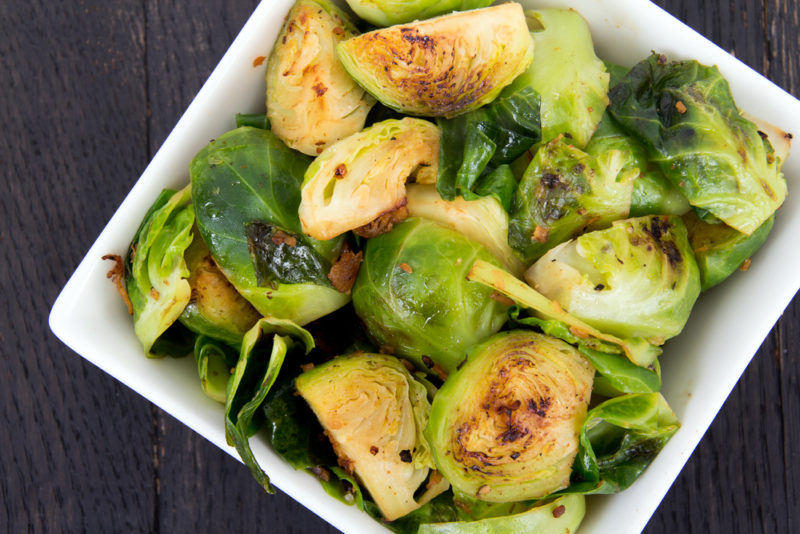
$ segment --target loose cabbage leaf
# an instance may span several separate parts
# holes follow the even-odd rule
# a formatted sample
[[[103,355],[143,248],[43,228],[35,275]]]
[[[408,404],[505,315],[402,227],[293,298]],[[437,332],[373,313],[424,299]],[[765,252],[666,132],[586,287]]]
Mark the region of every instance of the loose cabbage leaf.
[[[165,355],[184,355],[191,351],[191,344],[185,344],[186,337],[172,329],[173,335],[159,343],[160,337],[168,331],[190,301],[191,291],[188,281],[189,273],[184,257],[185,252],[192,242],[192,230],[195,218],[194,210],[191,204],[191,186],[178,191],[164,190],[147,213],[135,235],[126,258],[126,288],[133,307],[134,330],[148,357],[157,357]],[[186,349],[180,354],[175,353],[182,349]]]
[[[574,10],[546,8],[525,12],[529,28],[532,32],[536,50],[534,59],[526,71],[514,80],[510,88],[530,87],[541,96],[541,138],[546,143],[562,134],[579,148],[585,147],[601,119],[608,103],[609,76],[603,63],[595,54],[591,36],[587,22]]]
[[[195,340],[194,353],[203,392],[211,398],[224,404],[226,399],[226,392],[228,381],[231,375],[231,371],[236,364],[237,354],[230,346],[225,343],[207,336],[199,335]]]
[[[262,318],[245,334],[236,366],[228,384],[225,411],[226,439],[230,445],[235,446],[241,458],[259,484],[269,493],[274,492],[268,476],[260,467],[249,445],[249,437],[258,427],[252,424],[275,381],[287,354],[295,351],[308,353],[314,346],[314,340],[310,333],[291,321],[273,318]]]
[[[661,354],[661,349],[642,338],[621,338],[601,332],[566,312],[561,307],[558,302],[549,300],[548,298],[502,269],[479,259],[474,262],[466,279],[476,281],[493,288],[514,301],[521,307],[534,310],[538,314],[545,319],[553,319],[563,322],[576,337],[591,338],[619,346],[626,356],[635,364],[642,367],[647,367],[651,365],[657,356]]]
[[[563,493],[604,494],[616,493],[629,487],[643,472],[681,425],[660,392],[626,395],[610,399],[589,411],[581,431],[579,451],[573,466],[572,484]]]
[[[520,182],[515,197],[509,227],[508,241],[527,264],[537,259],[549,249],[587,230],[603,228],[614,220],[627,217],[630,206],[633,183],[639,173],[637,169],[626,168],[628,153],[617,150],[611,150],[591,155],[567,143],[565,139],[558,137],[539,149]]]
[[[441,197],[451,201],[459,195],[469,200],[492,193],[509,212],[516,182],[509,168],[502,165],[513,161],[541,139],[541,128],[539,116],[540,96],[530,87],[515,88],[510,91],[510,87],[504,90],[495,101],[478,109],[451,119],[436,119],[443,135],[439,153],[439,170],[436,185]]]
[[[664,56],[653,54],[632,68],[626,77],[610,91],[611,113],[622,126],[646,144],[653,160],[672,183],[681,190],[691,205],[706,210],[740,232],[750,235],[781,205],[786,195],[786,184],[769,141],[760,136],[756,126],[741,115],[735,104],[728,84],[716,67],[704,66],[695,61],[668,62]]]
[[[200,151],[192,161],[190,168],[198,229],[221,270],[239,292],[263,315],[285,318],[303,325],[346,304],[350,298],[324,283],[277,283],[277,287],[260,286],[248,245],[247,225],[257,222],[279,227],[296,236],[297,242],[311,247],[329,262],[334,262],[341,248],[342,240],[318,241],[303,235],[298,215],[302,178],[310,159],[288,148],[270,131],[244,127],[224,134]],[[325,271],[317,276],[319,280],[328,275]]]
[[[551,533],[562,532],[569,533],[576,532],[585,514],[585,498],[581,495],[564,495],[545,504],[533,507],[523,512],[504,516],[488,518],[475,521],[464,521],[445,523],[422,524],[418,530],[418,534],[492,534]]]

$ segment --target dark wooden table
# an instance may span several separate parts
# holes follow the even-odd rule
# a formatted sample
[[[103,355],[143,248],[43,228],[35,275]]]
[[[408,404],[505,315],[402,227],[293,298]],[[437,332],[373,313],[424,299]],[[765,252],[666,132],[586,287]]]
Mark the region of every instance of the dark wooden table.
[[[0,532],[335,532],[329,526],[284,495],[266,496],[236,461],[63,346],[47,329],[47,314],[62,285],[174,125],[253,9],[254,0],[127,0],[109,1],[87,0],[7,0],[0,3],[0,168],[2,172],[0,232],[0,498]],[[800,396],[798,388],[800,337],[800,300],[796,297],[764,344],[649,525],[647,533],[797,532],[800,528]],[[797,0],[658,0],[662,6],[796,96],[800,95],[800,7]]]

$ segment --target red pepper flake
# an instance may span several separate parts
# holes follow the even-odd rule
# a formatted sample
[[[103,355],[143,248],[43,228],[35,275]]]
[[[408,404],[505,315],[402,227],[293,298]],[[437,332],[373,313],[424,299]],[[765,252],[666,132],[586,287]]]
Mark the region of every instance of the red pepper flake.
[[[266,58],[265,56],[257,56],[253,61],[253,67],[257,67],[263,64]]]
[[[745,272],[751,267],[751,259],[749,258],[742,263],[740,267],[739,266],[740,271]]]
[[[552,514],[554,518],[558,518],[562,516],[565,512],[565,506],[562,504],[553,509]]]
[[[679,100],[679,101],[676,102],[675,107],[677,111],[681,114],[682,114],[686,113],[687,109],[687,108],[683,102]]]
[[[115,262],[114,267],[108,271],[106,276],[114,283],[119,293],[127,307],[129,315],[133,315],[133,307],[126,289],[124,282],[124,262],[120,255],[109,254],[102,257],[103,260],[111,260]]]
[[[407,263],[403,262],[398,265],[399,268],[407,273],[412,273],[413,271],[412,269]]]

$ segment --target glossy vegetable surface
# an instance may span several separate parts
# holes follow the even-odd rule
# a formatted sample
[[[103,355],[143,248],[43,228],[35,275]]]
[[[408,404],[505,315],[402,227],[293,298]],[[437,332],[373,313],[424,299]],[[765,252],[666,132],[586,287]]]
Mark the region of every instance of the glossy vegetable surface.
[[[387,26],[420,20],[444,14],[451,11],[461,11],[484,7],[491,4],[493,0],[347,0],[349,7],[361,18],[377,26]]]

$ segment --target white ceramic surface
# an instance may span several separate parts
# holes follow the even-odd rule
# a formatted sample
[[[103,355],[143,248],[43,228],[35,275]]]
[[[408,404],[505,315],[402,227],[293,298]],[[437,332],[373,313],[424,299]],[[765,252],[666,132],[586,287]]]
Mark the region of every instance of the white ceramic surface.
[[[50,328],[65,344],[235,457],[235,450],[225,444],[222,407],[202,394],[192,359],[146,360],[133,332],[131,321],[112,284],[104,277],[111,264],[100,259],[106,253],[124,254],[142,216],[163,187],[182,187],[188,180],[188,164],[195,153],[211,139],[234,127],[234,113],[264,111],[264,65],[253,67],[255,57],[267,55],[292,0],[263,0],[136,184],[76,270],[55,303],[50,316]],[[640,533],[767,334],[800,287],[800,250],[794,237],[800,234],[800,194],[791,194],[780,211],[767,245],[757,254],[748,273],[740,273],[701,297],[683,334],[669,343],[662,359],[665,396],[684,425],[640,479],[629,490],[614,496],[591,497],[581,534]],[[717,64],[729,81],[739,107],[790,131],[800,126],[800,102],[656,6],[643,0],[523,0],[525,7],[574,7],[589,21],[599,56],[629,66],[656,49],[673,59],[694,58],[708,64]],[[364,514],[329,497],[312,476],[289,468],[261,439],[254,439],[254,451],[276,486],[340,529],[350,533],[387,532]],[[791,193],[800,185],[800,156],[794,154],[783,167]]]

